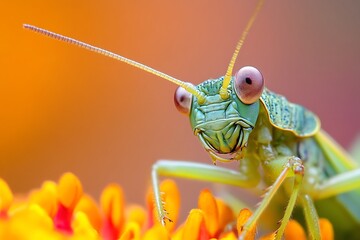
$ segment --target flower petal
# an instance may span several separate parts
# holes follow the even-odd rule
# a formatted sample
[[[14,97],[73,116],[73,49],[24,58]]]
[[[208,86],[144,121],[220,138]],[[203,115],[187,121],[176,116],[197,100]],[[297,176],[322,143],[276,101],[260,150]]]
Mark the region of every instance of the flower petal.
[[[94,228],[98,231],[100,230],[102,222],[101,216],[97,205],[95,201],[89,195],[85,194],[84,194],[78,203],[74,210],[75,213],[80,212],[81,212],[85,213],[89,221],[93,227]]]
[[[54,226],[52,220],[44,209],[39,206],[35,204],[32,204],[27,207],[16,211],[6,223],[2,232],[0,230],[0,239],[55,239],[61,239],[61,235],[54,231]]]
[[[4,180],[0,178],[0,218],[5,217],[6,219],[8,209],[9,209],[13,201],[13,195],[8,185]]]
[[[222,200],[218,198],[215,198],[216,202],[218,211],[219,221],[219,229],[222,230],[229,224],[235,220],[235,216],[233,210]]]
[[[274,232],[269,234],[268,234],[259,238],[259,240],[274,240],[276,236],[276,233]]]
[[[30,194],[29,199],[29,203],[32,204],[36,204],[40,206],[47,212],[49,216],[53,218],[57,212],[58,211],[57,192],[57,187],[55,182],[49,181],[47,181],[42,184],[41,190],[34,191]]]
[[[123,191],[119,185],[115,184],[109,184],[103,191],[101,195],[100,204],[103,212],[105,216],[104,222],[102,228],[102,235],[107,239],[117,239],[124,223],[124,207],[125,203]]]
[[[58,207],[56,215],[54,217],[54,222],[56,229],[60,230],[61,232],[71,234],[73,231],[71,225],[72,218],[73,214],[73,211],[83,194],[82,186],[80,180],[73,174],[68,172],[62,175],[57,186],[57,191]]]
[[[164,226],[160,224],[156,224],[145,233],[142,239],[145,240],[155,240],[153,239],[160,240],[170,240],[170,236],[168,231]]]
[[[210,237],[205,225],[205,216],[204,212],[200,209],[192,209],[189,214],[186,221],[182,231],[183,231],[182,239],[191,240],[198,240],[209,239]]]
[[[160,185],[160,191],[164,193],[163,198],[164,196],[164,207],[167,213],[167,216],[172,222],[167,223],[165,227],[169,232],[173,231],[178,220],[179,214],[180,204],[180,193],[176,184],[173,180],[168,179],[163,181]]]
[[[223,235],[223,236],[218,239],[220,240],[236,240],[238,239],[234,232],[230,232]]]
[[[101,195],[100,203],[103,211],[107,218],[109,218],[113,224],[113,225],[118,227],[123,223],[124,215],[124,207],[125,203],[123,191],[121,187],[119,185],[115,184],[109,184],[104,190]]]
[[[86,214],[82,212],[79,211],[74,214],[74,219],[72,222],[73,235],[71,238],[72,240],[79,239],[90,239],[88,240],[95,239],[99,239],[99,236],[97,232],[92,226]]]
[[[180,198],[180,193],[176,184],[173,180],[167,179],[162,181],[160,185],[160,190],[162,194],[162,198],[164,209],[166,212],[168,217],[171,221],[166,222],[166,229],[171,232],[173,231],[175,227],[178,220],[179,215],[180,203],[181,199]],[[151,227],[155,224],[159,224],[157,213],[155,207],[154,199],[153,194],[152,188],[150,188],[147,193],[146,198],[149,214],[149,216],[153,216],[149,220],[149,227]]]
[[[252,214],[253,213],[249,210],[250,209],[245,208],[241,209],[237,219],[237,228],[239,236],[242,233],[244,224],[245,224]],[[251,240],[255,239],[256,229],[255,223],[253,226],[251,226],[246,235],[245,238],[247,240],[247,239]]]
[[[320,218],[319,221],[320,229],[322,240],[333,240],[334,238],[334,232],[333,227],[329,220],[328,220],[324,218]]]
[[[128,222],[137,222],[141,229],[144,225],[147,217],[146,212],[143,207],[142,207],[138,205],[131,205],[126,208],[126,218]]]
[[[79,179],[73,174],[68,172],[62,175],[59,181],[57,190],[58,192],[58,199],[61,204],[65,207],[73,210],[80,199],[83,193],[83,191],[81,183]]]
[[[119,239],[120,240],[139,240],[140,238],[140,227],[138,223],[136,222],[128,222],[126,225],[124,230]]]
[[[219,222],[219,214],[216,201],[214,197],[210,191],[206,189],[206,190],[201,191],[199,196],[198,203],[198,208],[202,210],[204,213],[206,229],[208,230],[211,237],[214,237],[218,232],[220,227]]]
[[[307,240],[305,232],[303,228],[296,220],[290,219],[285,229],[284,234],[285,239],[303,240]]]

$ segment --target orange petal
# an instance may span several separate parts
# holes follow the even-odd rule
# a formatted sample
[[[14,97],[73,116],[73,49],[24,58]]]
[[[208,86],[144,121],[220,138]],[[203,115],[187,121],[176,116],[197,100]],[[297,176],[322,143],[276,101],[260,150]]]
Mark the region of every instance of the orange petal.
[[[57,192],[57,188],[56,183],[55,183],[51,181],[47,181],[42,184],[42,185],[41,189],[37,191],[32,192],[29,197],[29,203],[32,204],[36,204],[40,206],[47,212],[50,217],[54,217],[57,211],[58,211]]]
[[[219,219],[219,229],[222,230],[229,224],[235,220],[235,216],[232,210],[223,200],[216,198],[216,202],[218,211]]]
[[[307,240],[305,232],[303,228],[296,220],[290,219],[285,229],[284,234],[285,239],[293,240],[291,239],[298,240]]]
[[[159,224],[158,224],[156,225],[155,225],[147,231],[145,233],[142,239],[145,240],[155,240],[153,239],[160,240],[169,240],[170,238],[170,236],[168,230],[163,226]]]
[[[198,201],[198,206],[204,213],[206,229],[208,230],[211,237],[213,237],[218,233],[219,229],[219,214],[216,201],[214,197],[210,191],[208,190],[204,190],[200,192],[200,193]]]
[[[258,240],[274,240],[276,236],[276,233],[271,233],[269,234],[268,234],[264,236],[260,237],[260,239]]]
[[[171,232],[173,231],[178,220],[179,215],[180,201],[180,193],[176,184],[173,180],[168,179],[161,182],[160,187],[160,191],[164,193],[163,197],[164,201],[164,208],[167,213],[167,217],[173,222],[166,223],[166,229]]]
[[[237,219],[237,228],[239,236],[242,233],[244,224],[245,224],[252,214],[252,213],[249,209],[245,208],[242,208],[240,212]],[[251,226],[245,237],[245,239],[251,239],[251,240],[255,239],[256,229],[255,223],[253,226]]]
[[[79,201],[83,193],[81,182],[79,180],[74,174],[70,173],[64,173],[60,178],[59,182],[57,186],[57,191],[58,207],[56,215],[54,217],[54,222],[56,229],[64,233],[71,234],[73,231],[71,224],[72,219],[73,215],[73,211],[75,207]]]
[[[160,185],[160,190],[162,194],[162,198],[164,209],[166,212],[168,217],[171,221],[166,222],[166,229],[171,232],[173,231],[178,220],[179,215],[180,201],[180,193],[176,184],[173,180],[167,179],[162,181]],[[146,200],[148,206],[149,216],[152,216],[149,223],[149,228],[155,223],[159,223],[158,219],[157,212],[154,201],[152,189],[150,188],[147,193]]]
[[[70,173],[66,173],[61,176],[61,177],[59,181],[57,190],[58,192],[58,199],[61,204],[65,207],[69,209],[74,209],[76,205],[80,199],[83,193],[83,191],[81,183],[77,177],[74,174]]]
[[[124,216],[124,209],[125,201],[123,191],[121,187],[119,185],[115,184],[109,184],[104,190],[101,195],[101,199],[100,200],[101,207],[105,215],[111,222],[114,226],[119,227],[123,224]]]
[[[320,219],[319,220],[320,230],[321,236],[323,240],[333,240],[334,238],[334,234],[333,227],[329,220],[322,218]]]
[[[115,184],[109,184],[103,191],[101,195],[100,204],[105,217],[102,228],[102,234],[105,239],[117,239],[124,223],[124,209],[125,201],[123,191],[119,185]]]
[[[136,222],[128,222],[126,225],[124,230],[119,239],[120,240],[139,240],[140,238],[140,227],[138,223]]]
[[[189,214],[186,221],[182,231],[183,233],[182,239],[193,240],[208,239],[210,238],[209,234],[206,229],[205,224],[205,218],[204,213],[202,210],[198,209],[192,209]]]
[[[96,203],[89,195],[85,194],[84,194],[80,200],[75,208],[74,212],[81,212],[85,213],[89,221],[93,227],[94,228],[98,231],[100,230],[102,222],[101,216],[97,205]]]
[[[153,188],[149,186],[146,192],[146,205],[148,213],[149,218],[148,219],[147,227],[150,228],[154,225],[154,223],[158,222],[158,218],[157,218],[155,206],[154,201]]]
[[[0,219],[1,217],[5,217],[7,216],[7,212],[11,205],[13,201],[13,195],[8,185],[4,180],[0,178]]]

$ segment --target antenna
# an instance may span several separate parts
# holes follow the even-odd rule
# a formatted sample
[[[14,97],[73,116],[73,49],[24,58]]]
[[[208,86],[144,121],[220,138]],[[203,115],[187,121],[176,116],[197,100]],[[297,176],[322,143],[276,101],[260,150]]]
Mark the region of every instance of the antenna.
[[[187,91],[197,97],[200,104],[204,102],[205,98],[201,92],[194,86],[190,83],[182,81],[159,71],[140,63],[117,54],[111,52],[106,50],[86,43],[69,37],[65,36],[28,24],[23,25],[24,28],[55,39],[72,44],[77,46],[106,56],[121,61],[145,71],[160,77],[176,84],[182,87]]]
[[[224,78],[222,87],[220,88],[220,92],[219,92],[222,99],[226,99],[229,97],[229,93],[227,91],[227,87],[229,86],[232,75],[233,68],[239,52],[248,34],[248,33],[252,26],[264,2],[264,0],[259,0],[255,9],[245,28],[245,29],[242,33],[241,37],[237,44],[234,52],[228,67],[226,74]]]

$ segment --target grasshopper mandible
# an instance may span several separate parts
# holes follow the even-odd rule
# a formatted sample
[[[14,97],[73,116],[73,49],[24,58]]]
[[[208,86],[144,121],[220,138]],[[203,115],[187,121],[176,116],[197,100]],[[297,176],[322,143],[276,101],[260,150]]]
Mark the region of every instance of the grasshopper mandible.
[[[272,200],[275,193],[281,192],[286,208],[283,218],[277,232],[276,238],[280,239],[296,204],[301,205],[309,234],[314,239],[320,239],[318,215],[327,218],[334,223],[336,237],[346,239],[357,238],[360,231],[360,169],[357,162],[350,159],[344,150],[324,132],[320,128],[320,122],[314,114],[300,105],[291,103],[284,97],[274,93],[265,88],[264,79],[260,71],[253,67],[243,67],[233,77],[233,69],[237,56],[263,2],[259,1],[254,13],[248,23],[237,45],[225,76],[208,80],[196,86],[182,81],[137,62],[88,44],[30,25],[24,25],[24,27],[56,39],[67,42],[127,63],[179,85],[175,93],[175,105],[179,111],[189,116],[192,129],[210,156],[214,164],[218,162],[239,161],[239,172],[212,165],[175,161],[158,161],[152,166],[152,180],[156,205],[162,224],[168,219],[163,208],[158,183],[159,175],[195,179],[233,185],[246,188],[252,188],[263,182],[269,187],[260,204],[244,227],[243,238],[250,227],[254,225]],[[328,208],[338,208],[336,215]],[[263,176],[259,173],[262,168]]]

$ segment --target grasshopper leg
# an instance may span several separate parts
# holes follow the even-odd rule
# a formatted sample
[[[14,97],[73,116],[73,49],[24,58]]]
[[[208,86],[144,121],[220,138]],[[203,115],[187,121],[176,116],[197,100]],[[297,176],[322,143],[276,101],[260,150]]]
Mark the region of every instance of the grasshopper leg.
[[[360,188],[360,168],[358,169],[357,169],[342,173],[329,179],[318,185],[315,189],[313,198],[318,199],[322,199],[334,196],[343,193],[351,191]]]
[[[310,237],[310,239],[321,239],[319,221],[319,219],[314,203],[309,195],[300,195],[301,204],[303,208],[305,219]]]
[[[246,235],[250,228],[255,224],[270,202],[275,194],[278,190],[286,178],[290,177],[294,177],[294,183],[293,190],[290,196],[290,199],[279,228],[276,235],[276,239],[281,239],[285,228],[288,222],[296,202],[301,185],[304,173],[304,167],[301,160],[296,157],[290,157],[283,167],[283,169],[280,174],[276,179],[274,183],[269,187],[258,207],[250,218],[243,227],[243,230],[239,238],[240,239],[246,239]]]
[[[155,163],[152,168],[152,183],[154,195],[154,199],[159,219],[163,226],[168,219],[165,212],[162,201],[159,186],[159,176],[176,177],[206,181],[231,185],[247,188],[251,188],[257,185],[260,179],[259,174],[252,174],[256,172],[252,167],[246,168],[248,172],[237,171],[212,165],[183,161],[161,160]]]

